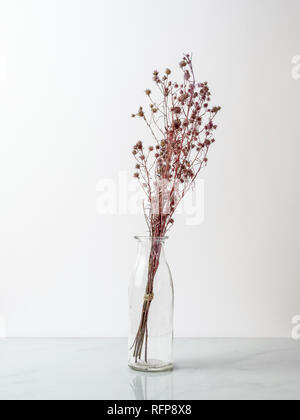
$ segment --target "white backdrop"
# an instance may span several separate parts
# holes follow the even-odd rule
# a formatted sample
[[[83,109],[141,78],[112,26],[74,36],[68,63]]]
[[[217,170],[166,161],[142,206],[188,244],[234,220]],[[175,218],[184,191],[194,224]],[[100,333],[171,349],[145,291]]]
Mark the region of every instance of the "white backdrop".
[[[117,181],[120,171],[132,170],[131,147],[144,132],[144,128],[128,117],[144,99],[144,89],[150,86],[152,70],[176,67],[183,52],[193,52],[197,77],[210,82],[215,102],[223,107],[219,120],[218,141],[211,153],[209,165],[202,175],[205,180],[205,220],[200,226],[186,226],[183,217],[179,217],[167,247],[169,262],[173,271],[176,295],[176,316],[175,331],[177,336],[242,337],[267,337],[290,336],[292,316],[300,314],[299,211],[299,139],[300,72],[296,66],[300,48],[300,0],[165,0],[161,1],[117,0],[0,0],[0,314],[2,325],[5,319],[8,336],[66,336],[127,336],[127,284],[136,256],[136,246],[132,236],[145,230],[142,218],[129,215],[102,215],[97,212],[97,186],[103,177]]]

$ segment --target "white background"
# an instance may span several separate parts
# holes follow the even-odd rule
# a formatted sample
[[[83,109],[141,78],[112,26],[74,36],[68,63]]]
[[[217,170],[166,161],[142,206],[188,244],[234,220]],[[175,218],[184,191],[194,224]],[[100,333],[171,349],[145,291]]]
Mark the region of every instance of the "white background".
[[[97,183],[103,178],[117,179],[120,171],[132,170],[131,146],[146,132],[139,122],[128,117],[144,100],[144,89],[150,87],[153,69],[176,68],[183,52],[193,52],[196,73],[201,81],[209,80],[216,104],[222,105],[216,144],[211,154],[208,169],[201,174],[205,181],[205,222],[199,226],[186,226],[182,217],[178,218],[167,247],[169,262],[173,271],[176,295],[176,318],[175,331],[177,336],[238,337],[267,337],[290,336],[292,316],[300,313],[299,212],[299,158],[300,150],[299,127],[300,81],[292,78],[292,57],[300,53],[300,0],[184,0],[141,1],[137,0],[0,0],[0,316],[5,319],[9,336],[59,337],[90,336],[104,337],[127,336],[127,284],[136,256],[136,245],[131,236],[145,232],[143,219],[128,215],[100,215],[97,211]]]

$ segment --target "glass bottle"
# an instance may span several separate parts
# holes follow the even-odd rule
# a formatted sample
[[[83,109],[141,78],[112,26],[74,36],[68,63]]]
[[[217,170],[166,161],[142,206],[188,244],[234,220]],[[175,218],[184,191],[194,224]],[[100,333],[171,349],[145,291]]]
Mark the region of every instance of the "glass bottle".
[[[168,238],[139,237],[135,237],[138,242],[138,256],[135,268],[130,282],[129,291],[129,318],[130,322],[129,341],[129,366],[135,370],[146,371],[164,371],[173,368],[173,328],[174,294],[173,283],[170,269],[165,257],[165,243]]]

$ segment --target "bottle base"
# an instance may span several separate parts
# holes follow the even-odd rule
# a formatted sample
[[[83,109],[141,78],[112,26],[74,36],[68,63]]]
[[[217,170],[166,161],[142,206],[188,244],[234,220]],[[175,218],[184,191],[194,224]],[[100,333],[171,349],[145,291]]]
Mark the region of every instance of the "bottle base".
[[[154,359],[151,359],[146,362],[148,363],[141,361],[136,361],[138,362],[133,361],[129,362],[128,366],[132,369],[137,371],[146,372],[161,372],[168,371],[173,369],[173,363],[166,363],[162,361]]]

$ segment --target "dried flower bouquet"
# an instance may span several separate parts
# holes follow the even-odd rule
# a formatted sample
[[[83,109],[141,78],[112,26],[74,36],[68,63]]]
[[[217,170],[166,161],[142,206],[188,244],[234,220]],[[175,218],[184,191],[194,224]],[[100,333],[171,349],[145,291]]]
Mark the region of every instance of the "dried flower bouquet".
[[[132,348],[134,357],[136,361],[143,359],[147,362],[148,336],[148,320],[151,303],[154,298],[153,289],[155,277],[159,264],[162,244],[155,238],[163,238],[174,223],[174,214],[179,204],[193,185],[201,170],[207,165],[209,148],[215,142],[214,133],[217,128],[214,120],[221,108],[217,106],[211,106],[211,94],[207,82],[201,83],[196,82],[192,62],[192,56],[186,53],[179,65],[183,73],[183,80],[179,83],[171,80],[171,70],[167,68],[163,74],[155,70],[152,74],[158,96],[149,89],[145,91],[149,104],[148,112],[141,106],[132,117],[137,117],[142,119],[150,131],[154,143],[146,147],[141,140],[134,145],[132,153],[136,161],[134,177],[138,180],[146,196],[143,207],[149,235],[152,239],[152,245],[149,259],[148,278],[141,314],[140,322]]]

